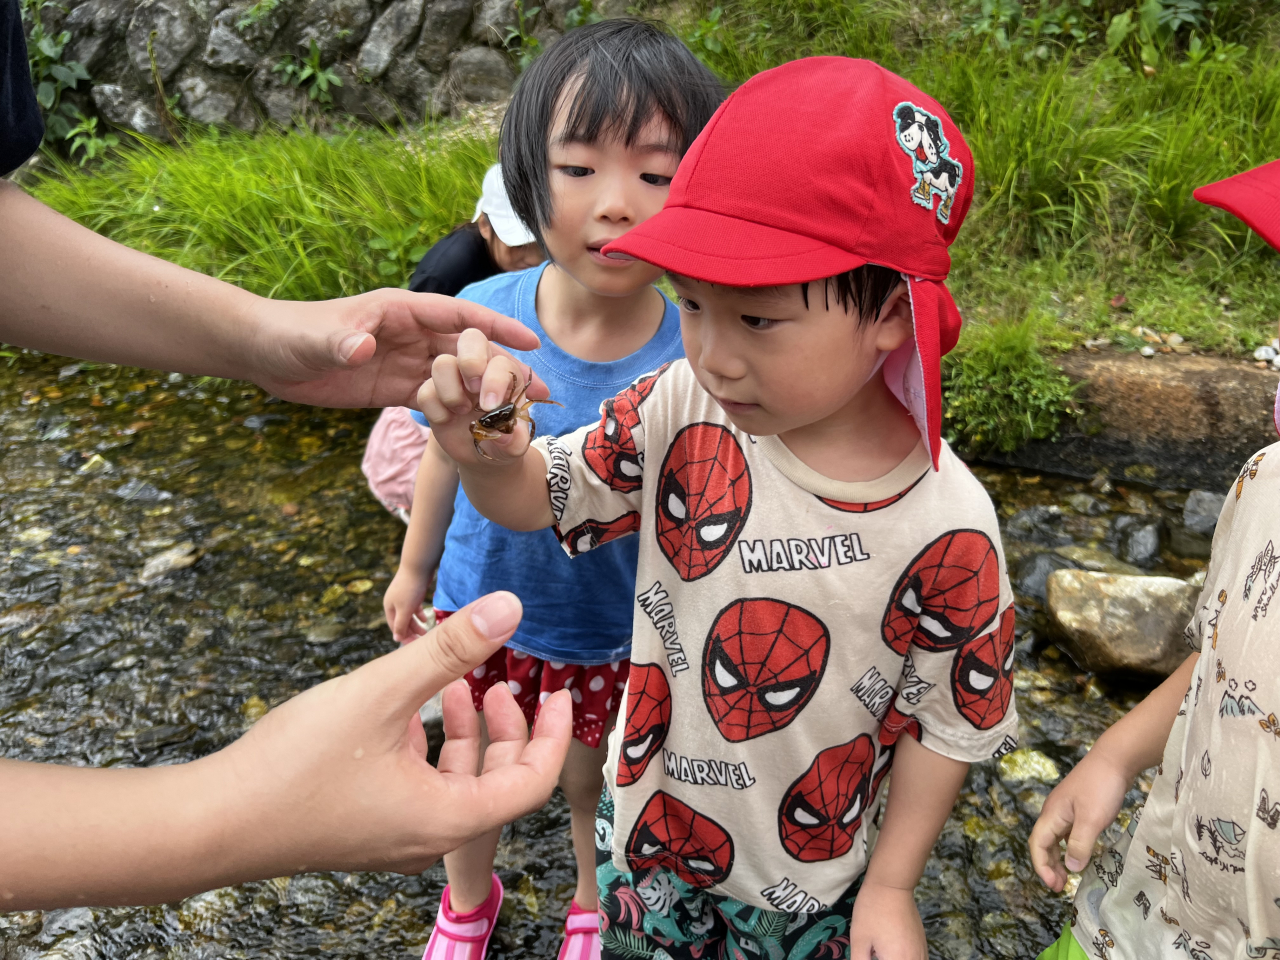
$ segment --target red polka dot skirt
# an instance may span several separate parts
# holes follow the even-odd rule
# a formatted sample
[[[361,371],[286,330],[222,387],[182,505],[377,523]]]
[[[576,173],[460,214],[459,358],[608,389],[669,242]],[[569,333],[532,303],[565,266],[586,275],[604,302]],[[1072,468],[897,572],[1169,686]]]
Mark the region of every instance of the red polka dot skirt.
[[[592,749],[599,745],[608,717],[620,708],[631,663],[626,659],[595,666],[586,666],[546,660],[505,647],[464,676],[470,688],[475,709],[481,712],[484,694],[496,683],[506,681],[527,722],[532,726],[542,703],[556,690],[569,689],[573,702],[573,737]],[[436,610],[437,624],[452,612]]]

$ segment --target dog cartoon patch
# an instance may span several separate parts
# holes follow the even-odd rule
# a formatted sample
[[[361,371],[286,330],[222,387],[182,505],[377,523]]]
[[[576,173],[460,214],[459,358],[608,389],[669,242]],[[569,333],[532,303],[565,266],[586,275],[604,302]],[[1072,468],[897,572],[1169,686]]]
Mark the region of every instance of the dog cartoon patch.
[[[911,192],[912,202],[932,210],[935,198],[942,198],[935,214],[941,223],[947,223],[964,174],[962,164],[949,156],[950,147],[938,118],[909,102],[902,102],[894,109],[898,144],[911,159],[916,183]]]

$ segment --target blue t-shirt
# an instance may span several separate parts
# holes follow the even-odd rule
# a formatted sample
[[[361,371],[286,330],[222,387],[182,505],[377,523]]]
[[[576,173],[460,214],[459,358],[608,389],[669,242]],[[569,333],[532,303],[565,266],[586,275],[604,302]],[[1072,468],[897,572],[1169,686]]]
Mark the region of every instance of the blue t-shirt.
[[[459,488],[438,574],[433,606],[442,610],[456,610],[493,590],[508,589],[521,598],[525,616],[508,646],[546,660],[594,666],[629,656],[637,559],[637,539],[630,537],[611,542],[570,561],[551,530],[512,532],[481,517]],[[517,319],[540,337],[543,347],[533,352],[511,351],[536,372],[563,407],[537,404],[530,408],[539,436],[561,435],[600,418],[599,404],[626,388],[635,378],[683,356],[678,308],[664,296],[665,312],[657,333],[637,352],[613,362],[589,362],[566,353],[545,334],[537,318],[534,299],[545,264],[524,271],[502,274],[464,288],[458,296]]]

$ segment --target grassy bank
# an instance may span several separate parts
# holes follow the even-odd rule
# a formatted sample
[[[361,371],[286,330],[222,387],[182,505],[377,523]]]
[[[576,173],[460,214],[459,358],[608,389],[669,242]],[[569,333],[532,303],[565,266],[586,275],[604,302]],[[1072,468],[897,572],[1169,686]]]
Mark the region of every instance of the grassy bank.
[[[1070,391],[1045,356],[1089,338],[1106,338],[1121,350],[1141,347],[1134,326],[1181,335],[1194,350],[1241,356],[1272,337],[1280,310],[1280,276],[1275,255],[1229,216],[1194,202],[1193,187],[1280,156],[1280,62],[1275,15],[1262,5],[1224,0],[1203,9],[1197,0],[1147,0],[1137,9],[1109,0],[1022,7],[1012,0],[937,0],[921,7],[898,0],[736,0],[722,10],[702,0],[662,12],[730,86],[792,57],[824,53],[870,57],[907,76],[945,105],[964,132],[975,156],[975,204],[954,251],[953,290],[970,324],[947,368],[949,433],[974,451],[1050,435],[1070,404]],[[192,130],[180,148],[138,143],[87,172],[61,165],[32,185],[40,199],[117,240],[277,297],[332,297],[404,280],[421,248],[467,217],[494,146],[490,135],[429,131],[262,134],[254,138]],[[1171,10],[1187,19],[1157,29],[1157,12]]]
[[[276,298],[326,299],[404,283],[427,245],[471,217],[483,177],[497,146],[489,139],[415,133],[401,135],[375,130],[357,130],[324,137],[312,134],[269,132],[257,136],[195,131],[177,148],[142,141],[87,172],[65,164],[53,167],[30,186],[35,196],[76,220],[122,243]]]

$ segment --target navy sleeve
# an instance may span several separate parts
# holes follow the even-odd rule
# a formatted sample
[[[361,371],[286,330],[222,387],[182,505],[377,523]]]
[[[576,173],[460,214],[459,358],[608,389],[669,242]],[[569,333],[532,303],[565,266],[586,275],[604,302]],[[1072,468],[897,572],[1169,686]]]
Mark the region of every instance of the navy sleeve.
[[[43,136],[43,123],[32,85],[26,44],[17,0],[0,0],[0,176],[4,176],[16,169],[31,156],[38,147]]]
[[[477,229],[467,226],[454,231],[439,241],[429,249],[417,266],[407,288],[414,292],[437,293],[453,297],[465,287],[501,272],[491,256],[483,238]]]

